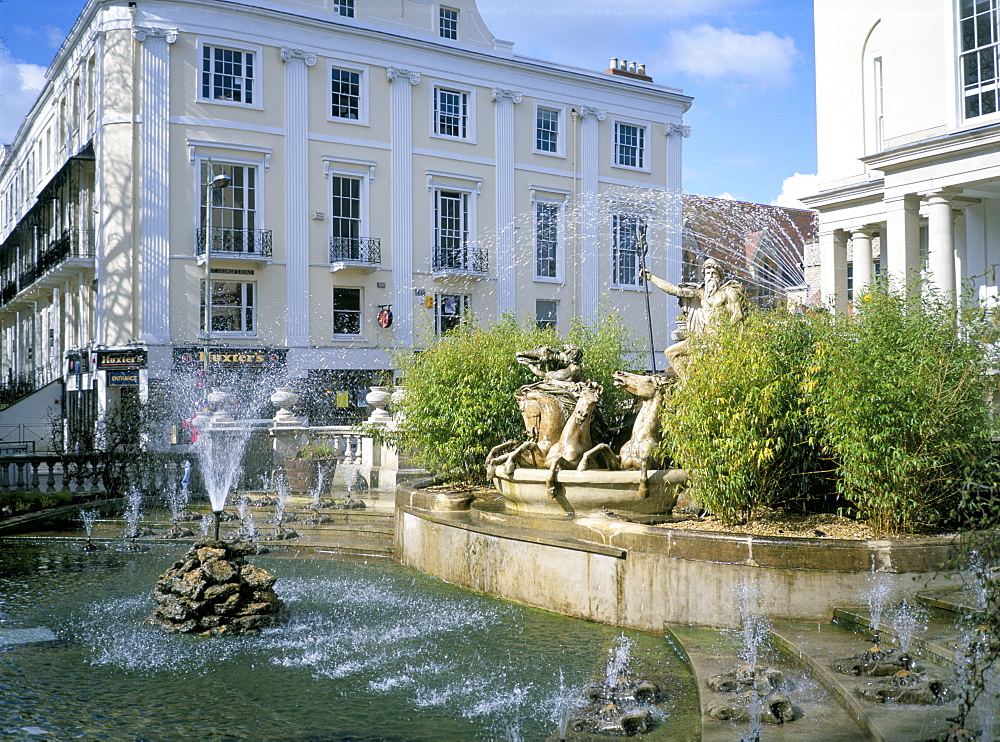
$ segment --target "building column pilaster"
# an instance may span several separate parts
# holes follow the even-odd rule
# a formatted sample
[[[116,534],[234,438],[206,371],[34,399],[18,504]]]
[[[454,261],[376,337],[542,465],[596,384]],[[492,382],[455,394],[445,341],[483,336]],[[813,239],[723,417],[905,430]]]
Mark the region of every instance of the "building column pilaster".
[[[848,307],[847,294],[847,234],[842,230],[832,230],[819,234],[819,243],[821,266],[821,292],[824,303],[837,313],[846,312]]]
[[[498,88],[492,88],[492,99],[496,104],[496,183],[497,193],[496,212],[497,238],[496,242],[498,285],[498,315],[516,311],[516,286],[515,203],[514,105],[522,100],[522,92]]]
[[[392,221],[391,226],[392,252],[392,290],[394,319],[393,330],[397,346],[412,346],[414,341],[413,256],[413,191],[412,88],[420,82],[421,73],[389,66],[387,70],[387,79],[391,87],[391,161],[392,165],[391,198]]]
[[[600,262],[598,220],[599,170],[599,122],[606,119],[606,111],[588,106],[579,106],[578,111],[581,118],[581,191],[579,208],[581,212],[580,258],[578,266],[581,284],[579,315],[584,322],[594,324],[598,318],[598,298],[600,294]]]
[[[872,256],[872,234],[873,228],[869,226],[862,226],[851,231],[853,281],[853,300],[856,305],[858,298],[865,289],[872,283],[874,276],[874,268]]]
[[[930,286],[944,301],[954,305],[956,297],[956,280],[954,234],[954,216],[952,207],[951,192],[943,190],[930,193],[927,198],[928,238],[928,267]]]
[[[311,52],[284,47],[279,51],[285,64],[285,168],[286,344],[290,347],[306,347],[310,346],[309,305],[309,269],[308,128],[308,68],[316,64],[316,55]]]
[[[170,198],[169,181],[169,47],[178,37],[178,30],[135,26],[132,30],[133,38],[142,44],[140,105],[141,125],[139,182],[140,216],[139,258],[141,299],[139,310],[139,333],[144,342],[153,345],[170,344],[169,309]]]
[[[906,288],[911,294],[919,290],[919,272],[920,268],[919,247],[919,198],[915,195],[912,194],[886,201],[887,218],[883,254],[887,263],[886,272],[892,285],[897,288]]]

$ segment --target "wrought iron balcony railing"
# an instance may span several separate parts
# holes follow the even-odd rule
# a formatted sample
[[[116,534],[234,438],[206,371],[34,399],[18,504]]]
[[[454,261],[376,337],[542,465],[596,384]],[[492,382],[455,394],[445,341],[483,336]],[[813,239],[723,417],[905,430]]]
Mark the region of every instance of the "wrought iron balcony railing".
[[[329,252],[330,263],[349,262],[372,265],[381,265],[380,238],[360,237],[355,238],[345,237],[334,237],[330,239]]]
[[[22,265],[18,275],[17,292],[26,288],[50,271],[71,258],[82,259],[93,259],[95,255],[93,230],[72,229],[66,231],[58,238],[47,244],[39,251],[37,259],[33,264],[26,264]],[[4,297],[9,289],[4,286]]]
[[[210,243],[212,254],[224,253],[226,257],[242,258],[247,257],[255,259],[270,259],[272,255],[272,247],[271,230],[247,230],[212,227]],[[204,228],[197,229],[196,243],[197,255],[204,255],[208,229]]]
[[[486,274],[489,270],[488,261],[488,253],[486,249],[466,246],[460,247],[448,247],[438,245],[434,247],[432,267],[434,271],[449,271]]]

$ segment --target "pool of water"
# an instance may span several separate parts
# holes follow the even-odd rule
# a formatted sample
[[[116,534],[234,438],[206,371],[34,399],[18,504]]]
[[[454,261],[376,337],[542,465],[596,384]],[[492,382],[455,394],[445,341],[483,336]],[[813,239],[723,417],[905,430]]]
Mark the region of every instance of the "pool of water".
[[[166,634],[143,622],[154,606],[151,590],[156,577],[186,550],[185,545],[153,544],[143,554],[116,550],[83,551],[79,542],[44,539],[0,539],[0,631],[45,627],[56,636],[55,641],[0,645],[0,739],[227,740],[405,740],[409,741],[546,740],[555,732],[567,692],[602,674],[609,653],[624,634],[664,674],[669,700],[658,708],[656,738],[676,740],[701,739],[696,690],[684,664],[661,637],[633,633],[539,611],[456,588],[385,560],[291,559],[277,555],[252,558],[279,577],[275,589],[292,616],[286,625],[244,637],[208,638]]]

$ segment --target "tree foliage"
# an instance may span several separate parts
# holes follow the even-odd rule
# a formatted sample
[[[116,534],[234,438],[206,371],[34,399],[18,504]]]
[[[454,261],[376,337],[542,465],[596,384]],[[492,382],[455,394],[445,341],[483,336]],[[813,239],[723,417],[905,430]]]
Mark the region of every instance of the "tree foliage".
[[[878,536],[912,531],[921,524],[943,520],[952,512],[971,463],[988,458],[993,428],[989,404],[988,345],[983,342],[981,316],[961,317],[927,291],[915,298],[881,285],[873,286],[858,303],[854,316],[789,316],[779,311],[752,313],[746,322],[693,340],[689,376],[674,394],[664,420],[666,444],[677,465],[690,470],[695,494],[707,508],[729,524],[745,520],[757,506],[795,502],[816,509],[834,486],[838,503],[868,521]]]
[[[801,384],[817,323],[806,318],[774,311],[749,313],[744,323],[726,324],[713,333],[691,337],[691,359],[687,377],[672,394],[663,418],[665,448],[677,466],[688,469],[692,490],[701,504],[726,523],[744,522],[760,504],[771,506],[797,501],[800,505],[815,487],[814,479],[818,470],[818,447],[809,426],[806,404],[801,393]]]
[[[989,390],[988,358],[974,317],[957,318],[954,308],[925,291],[921,297],[909,297],[882,284],[874,286],[857,302],[857,317],[840,319],[832,325],[826,339],[816,344],[804,388],[814,426],[821,436],[825,453],[836,467],[838,489],[879,535],[909,532],[916,524],[939,521],[952,511],[968,465],[989,456],[992,422],[987,398]]]

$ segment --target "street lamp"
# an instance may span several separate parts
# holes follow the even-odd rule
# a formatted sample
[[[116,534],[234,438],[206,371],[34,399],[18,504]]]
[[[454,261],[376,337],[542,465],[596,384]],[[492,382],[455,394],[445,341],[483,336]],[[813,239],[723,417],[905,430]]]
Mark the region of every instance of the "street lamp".
[[[207,400],[207,391],[210,387],[209,371],[211,366],[209,358],[211,341],[212,311],[211,256],[213,236],[213,223],[214,197],[215,193],[229,186],[232,181],[231,177],[224,173],[214,174],[214,166],[211,159],[208,160],[209,180],[207,187],[207,204],[205,248],[204,329],[203,339],[204,345],[204,380]],[[219,530],[224,498],[217,511],[213,501],[213,508],[215,532],[215,539],[219,540]]]
[[[204,308],[204,329],[203,333],[204,349],[204,380],[206,390],[209,385],[209,355],[211,340],[212,306],[211,257],[213,234],[213,223],[214,193],[229,186],[232,181],[231,176],[224,173],[214,174],[214,166],[210,158],[208,164],[210,181],[207,185],[207,206],[204,265],[205,269]]]

